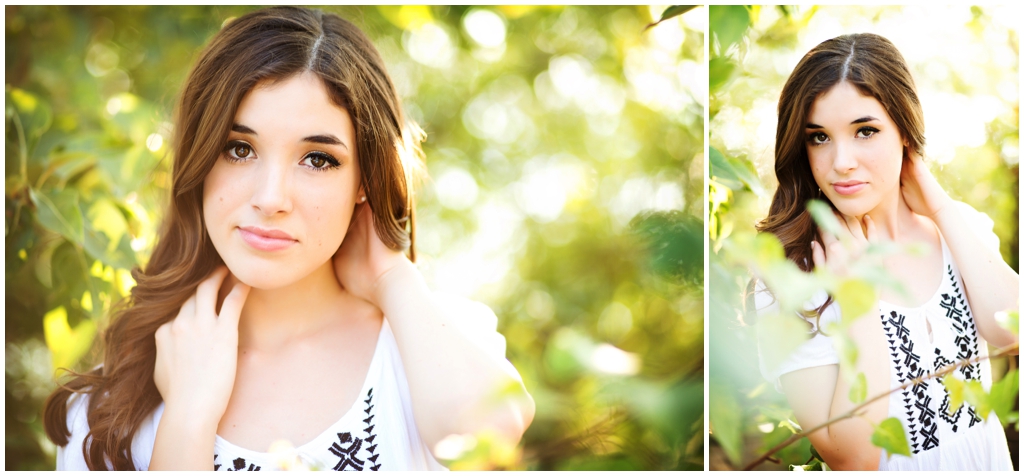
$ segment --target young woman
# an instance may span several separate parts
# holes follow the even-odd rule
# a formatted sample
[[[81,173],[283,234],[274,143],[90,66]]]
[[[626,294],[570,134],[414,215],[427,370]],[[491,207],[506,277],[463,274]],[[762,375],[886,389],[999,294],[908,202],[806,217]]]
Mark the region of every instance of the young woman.
[[[826,40],[806,54],[786,82],[779,103],[775,169],[779,184],[767,216],[757,228],[779,237],[788,257],[806,272],[823,265],[839,275],[872,241],[885,240],[903,244],[924,243],[928,251],[922,255],[895,255],[884,258],[884,268],[903,284],[906,294],[880,288],[873,311],[853,323],[848,334],[860,352],[853,374],[865,373],[870,394],[897,387],[949,364],[985,355],[988,343],[1000,348],[1015,343],[1017,338],[995,322],[995,312],[1017,307],[1019,277],[1001,258],[990,218],[948,197],[922,161],[924,142],[923,114],[908,67],[892,43],[874,34],[855,34]],[[950,416],[949,396],[939,380],[927,380],[869,405],[863,418],[845,419],[809,435],[810,441],[832,469],[929,470],[1012,469],[1005,436],[994,413],[985,418],[967,403]],[[829,324],[840,319],[839,308],[824,292],[807,305],[813,336],[777,365],[761,364],[765,377],[785,393],[801,426],[811,428],[851,409],[849,382],[840,377],[839,360],[829,333]],[[902,421],[912,456],[888,455],[870,442],[873,425],[890,416]],[[804,205],[812,198],[831,203],[846,236],[840,238],[816,227]],[[962,380],[980,380],[987,387],[992,383],[987,360],[959,368],[953,375]],[[755,296],[759,314],[779,312],[770,290],[760,285]],[[853,244],[852,249],[841,244],[842,238]]]
[[[405,121],[400,102],[379,54],[359,28],[334,15],[301,8],[268,8],[239,17],[224,27],[204,50],[184,85],[176,116],[172,197],[162,235],[145,271],[136,271],[131,301],[105,332],[104,364],[59,388],[45,404],[46,433],[59,447],[57,469],[275,469],[279,455],[267,453],[273,442],[285,439],[293,448],[289,457],[305,467],[340,470],[442,469],[430,451],[448,435],[492,431],[515,443],[530,423],[535,409],[516,371],[504,357],[504,340],[495,330],[496,318],[485,305],[431,294],[412,261],[414,216],[410,180],[420,140]]]

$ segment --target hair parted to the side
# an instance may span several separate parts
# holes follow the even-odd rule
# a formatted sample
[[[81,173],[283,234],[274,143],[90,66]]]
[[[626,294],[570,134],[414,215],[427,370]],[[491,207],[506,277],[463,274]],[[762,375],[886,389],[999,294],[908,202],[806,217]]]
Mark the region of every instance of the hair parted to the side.
[[[209,238],[203,222],[202,200],[204,180],[222,151],[240,101],[257,83],[281,81],[307,71],[319,76],[334,103],[348,111],[354,125],[361,179],[378,235],[385,245],[395,250],[406,250],[414,261],[415,218],[412,185],[414,175],[420,171],[422,131],[404,115],[399,98],[382,59],[368,37],[353,24],[333,14],[298,7],[276,7],[254,11],[228,22],[212,39],[199,56],[184,85],[176,111],[172,150],[174,155],[172,196],[156,247],[144,271],[136,268],[132,273],[137,285],[103,334],[104,346],[103,366],[84,374],[77,374],[51,394],[44,406],[44,424],[47,437],[60,447],[68,444],[70,433],[66,423],[68,398],[77,393],[89,395],[88,418],[90,432],[82,447],[89,469],[134,470],[131,442],[142,421],[162,402],[153,380],[156,351],[154,333],[163,324],[171,320],[198,285],[222,261]]]
[[[817,199],[832,204],[819,189],[812,174],[807,153],[806,123],[811,107],[817,98],[841,82],[848,82],[864,94],[875,98],[894,122],[901,136],[909,145],[908,149],[922,155],[925,143],[923,113],[910,70],[901,54],[889,40],[876,34],[864,33],[844,35],[821,42],[802,58],[784,85],[779,102],[775,152],[775,168],[778,184],[767,217],[757,224],[757,231],[775,234],[781,242],[787,258],[793,261],[804,271],[812,271],[813,265],[810,243],[820,237],[817,227],[806,208],[808,200]],[[831,302],[831,298],[812,313],[819,316]],[[908,150],[904,150],[904,161],[909,157]]]

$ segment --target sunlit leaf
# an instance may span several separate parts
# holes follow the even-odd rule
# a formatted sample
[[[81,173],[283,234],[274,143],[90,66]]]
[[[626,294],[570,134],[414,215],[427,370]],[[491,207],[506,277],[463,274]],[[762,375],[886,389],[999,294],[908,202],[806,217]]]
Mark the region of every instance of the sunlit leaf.
[[[56,193],[43,193],[31,188],[30,193],[33,202],[36,206],[38,222],[44,227],[63,236],[74,243],[82,243],[84,239],[84,227],[79,202],[78,194],[73,190],[66,189]]]
[[[729,387],[712,384],[710,388],[709,412],[712,437],[720,444],[729,459],[736,463],[740,462],[742,451],[742,409]]]
[[[975,380],[964,381],[964,400],[974,408],[977,415],[986,421],[993,409],[992,402],[989,393],[985,391],[981,381]]]
[[[853,403],[858,404],[863,402],[867,397],[868,390],[867,385],[867,380],[865,374],[862,372],[857,374],[852,383],[849,393],[849,400]]]
[[[757,337],[761,344],[762,357],[767,368],[775,368],[796,349],[809,338],[810,327],[807,321],[793,314],[759,315],[757,322]]]
[[[871,438],[871,443],[887,451],[887,459],[894,455],[898,455],[911,456],[910,449],[902,424],[898,418],[894,417],[889,417],[876,426]]]
[[[17,113],[25,135],[27,139],[39,138],[49,128],[52,122],[52,112],[48,104],[29,92],[18,88],[9,88],[7,92],[7,99],[8,105],[7,114]]]
[[[53,368],[71,368],[90,348],[96,333],[96,324],[90,320],[83,320],[72,330],[68,322],[66,309],[61,305],[47,313],[43,318],[43,324],[44,336],[47,346],[51,350]]]
[[[750,24],[750,14],[746,7],[741,5],[712,5],[709,12],[710,30],[712,37],[716,39],[720,46],[721,53],[725,54],[733,44],[737,43],[745,33]]]
[[[734,190],[747,189],[759,196],[763,194],[764,190],[759,178],[749,162],[726,156],[715,148],[709,148],[710,160],[710,174],[716,181],[725,185]]]
[[[989,401],[993,410],[995,411],[1001,422],[1006,423],[1012,421],[1011,414],[1018,399],[1019,382],[1017,369],[1013,369],[1008,372],[1000,381],[993,383],[989,393]]]
[[[855,342],[844,332],[832,332],[832,342],[837,351],[840,362],[840,370],[849,377],[853,377],[852,371],[856,368],[856,364],[859,356],[859,352]]]
[[[1002,327],[1011,331],[1015,336],[1018,335],[1019,327],[1019,312],[1016,308],[1012,310],[998,312],[994,315],[996,320]]]
[[[842,319],[845,325],[849,325],[857,319],[865,315],[874,309],[877,309],[877,298],[874,286],[867,282],[859,279],[846,279],[841,281],[838,287],[833,294],[834,299],[839,304]]]
[[[832,208],[824,202],[819,200],[809,200],[806,206],[808,211],[818,226],[828,232],[838,237],[843,236],[841,226]]]
[[[960,408],[964,401],[964,394],[965,386],[963,381],[950,374],[948,374],[939,380],[943,384],[947,391],[949,396],[949,401],[947,413],[951,415],[955,414]]]
[[[709,72],[709,88],[712,93],[716,92],[728,83],[733,76],[733,74],[736,69],[736,63],[727,57],[715,57],[710,60],[708,64]]]
[[[662,12],[660,19],[655,22],[648,24],[644,29],[648,29],[662,22],[680,15],[701,5],[672,5]]]

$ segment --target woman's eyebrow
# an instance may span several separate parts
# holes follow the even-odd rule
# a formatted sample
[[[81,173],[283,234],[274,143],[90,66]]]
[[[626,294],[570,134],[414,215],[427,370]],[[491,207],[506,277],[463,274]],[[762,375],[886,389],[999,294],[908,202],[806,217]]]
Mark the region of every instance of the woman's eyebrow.
[[[870,116],[865,116],[860,118],[859,118],[851,122],[851,124],[857,124],[869,122],[874,121],[878,121],[878,119],[874,117]]]
[[[813,123],[809,123],[806,125],[806,129],[824,129],[824,127]]]
[[[234,132],[251,135],[256,136],[258,135],[254,130],[242,124],[234,123],[230,129]]]
[[[303,138],[303,141],[313,143],[319,144],[334,145],[339,145],[344,147],[348,150],[348,146],[343,142],[333,135],[327,134],[316,135],[310,136]]]

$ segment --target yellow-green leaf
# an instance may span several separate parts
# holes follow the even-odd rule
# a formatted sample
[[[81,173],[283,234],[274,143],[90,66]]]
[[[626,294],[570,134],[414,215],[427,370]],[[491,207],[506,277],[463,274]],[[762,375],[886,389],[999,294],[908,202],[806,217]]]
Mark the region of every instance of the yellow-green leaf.
[[[61,368],[70,368],[80,360],[90,349],[96,333],[96,324],[90,320],[83,320],[75,329],[71,329],[68,322],[66,309],[61,305],[47,313],[43,318],[44,338],[52,356],[52,362],[54,370]]]
[[[940,380],[945,387],[949,395],[949,405],[947,411],[949,415],[953,415],[961,406],[964,401],[964,393],[965,387],[964,382],[958,379],[950,373]]]
[[[849,398],[852,403],[858,404],[864,401],[867,397],[867,382],[865,374],[862,372],[857,374],[852,383],[849,394]]]
[[[836,236],[843,236],[841,226],[831,206],[820,200],[809,200],[806,206],[808,211],[820,229],[821,228]]]
[[[1018,331],[1019,329],[1019,312],[1016,308],[1012,310],[999,312],[995,314],[996,321],[1003,327],[1011,331],[1015,335],[1019,335]]]
[[[757,323],[757,337],[761,343],[761,347],[766,366],[772,368],[780,364],[793,351],[809,338],[810,327],[806,321],[794,314],[777,314],[771,315],[759,316]]]
[[[66,189],[56,193],[46,194],[30,188],[30,196],[36,207],[36,212],[39,223],[44,227],[63,236],[74,243],[81,244],[84,239],[84,226],[80,209],[78,195],[75,191]]]
[[[1017,401],[1019,386],[1018,371],[1015,369],[1009,372],[999,381],[994,383],[991,388],[989,395],[989,401],[1001,422],[1006,423],[1010,421],[1010,414],[1013,410],[1014,405]]]
[[[888,459],[892,455],[897,455],[911,456],[910,449],[902,423],[895,417],[891,417],[884,420],[877,426],[876,426],[871,438],[871,443],[876,446],[886,450]]]
[[[848,325],[857,319],[867,314],[875,308],[877,299],[876,292],[873,285],[863,280],[857,279],[846,279],[841,281],[833,294],[835,300],[840,308],[841,315],[844,325]]]
[[[972,406],[973,406],[977,415],[986,421],[992,410],[992,407],[989,395],[984,389],[981,382],[976,380],[965,381],[964,390],[964,400]]]

